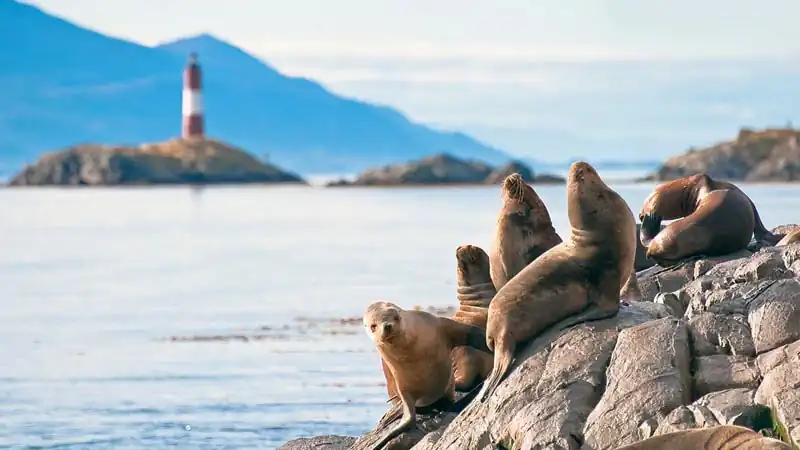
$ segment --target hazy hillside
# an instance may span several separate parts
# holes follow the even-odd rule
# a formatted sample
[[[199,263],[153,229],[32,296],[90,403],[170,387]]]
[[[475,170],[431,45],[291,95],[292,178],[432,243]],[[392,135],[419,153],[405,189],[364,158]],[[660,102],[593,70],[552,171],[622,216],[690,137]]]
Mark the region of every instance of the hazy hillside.
[[[208,134],[242,147],[260,156],[268,152],[270,161],[299,173],[320,172],[359,171],[371,166],[399,162],[443,152],[497,164],[509,160],[507,154],[460,133],[441,132],[410,121],[396,110],[336,96],[311,80],[287,77],[228,43],[205,34],[152,48],[98,34],[47,14],[34,7],[9,0],[0,0],[0,86],[5,100],[0,113],[0,172],[34,160],[44,151],[85,142],[124,144],[165,140],[180,133],[181,75],[188,51],[197,51],[204,71],[205,99]]]

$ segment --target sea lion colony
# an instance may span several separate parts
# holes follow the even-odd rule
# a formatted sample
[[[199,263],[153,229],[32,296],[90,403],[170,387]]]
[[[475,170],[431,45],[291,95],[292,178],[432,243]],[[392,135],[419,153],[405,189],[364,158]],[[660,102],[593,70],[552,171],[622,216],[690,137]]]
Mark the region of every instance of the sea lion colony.
[[[730,253],[746,248],[754,234],[757,241],[773,246],[785,236],[771,234],[765,228],[752,201],[736,186],[699,174],[657,186],[638,214],[643,223],[637,224],[632,211],[620,195],[607,185],[589,163],[577,162],[570,167],[566,188],[570,235],[564,242],[554,229],[547,208],[533,189],[516,173],[506,178],[501,188],[502,207],[498,217],[493,244],[488,254],[477,246],[463,245],[456,250],[459,310],[450,319],[419,311],[406,310],[390,302],[372,302],[363,315],[363,325],[378,349],[392,407],[380,421],[381,425],[400,420],[372,445],[372,450],[380,450],[415,424],[417,407],[451,407],[456,401],[456,392],[471,392],[468,401],[482,383],[478,401],[484,401],[497,389],[512,366],[517,349],[555,324],[562,328],[617,315],[621,301],[636,301],[640,299],[635,270],[655,264],[670,265],[691,257]],[[707,448],[706,433],[685,438],[680,435],[673,437],[684,449]],[[738,436],[736,430],[722,429],[707,439],[725,440],[719,436]],[[673,448],[662,439],[640,448]],[[660,221],[678,219],[664,227]],[[713,448],[733,448],[730,443]]]

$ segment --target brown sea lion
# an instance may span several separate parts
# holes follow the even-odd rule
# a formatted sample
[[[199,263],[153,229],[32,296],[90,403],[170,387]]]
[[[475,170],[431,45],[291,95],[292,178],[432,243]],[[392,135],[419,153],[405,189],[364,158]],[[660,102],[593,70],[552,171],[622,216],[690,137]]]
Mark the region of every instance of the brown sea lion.
[[[487,330],[487,346],[494,351],[494,367],[479,396],[482,402],[495,390],[510,368],[518,343],[528,341],[556,323],[563,328],[582,322],[614,316],[619,310],[621,289],[633,272],[636,230],[633,214],[624,199],[605,184],[592,166],[584,162],[576,162],[571,165],[567,181],[567,195],[568,217],[572,229],[568,240],[548,250],[532,262],[500,289],[489,306]]]
[[[646,256],[663,265],[669,265],[691,256],[716,256],[729,254],[747,247],[753,235],[757,241],[773,246],[779,239],[764,227],[756,207],[747,195],[736,186],[728,182],[713,180],[709,175],[702,173],[661,184],[648,196],[639,214],[642,225],[640,233],[641,243],[647,247]],[[679,218],[662,229],[660,221]]]
[[[748,428],[732,425],[724,425],[708,428],[699,428],[682,430],[652,437],[647,439],[617,448],[616,450],[784,450],[792,450],[792,446],[779,440],[768,438]]]
[[[775,246],[785,246],[800,242],[800,228],[795,229],[784,236]]]
[[[501,288],[512,278],[531,262],[547,250],[563,242],[554,228],[547,208],[533,189],[522,178],[517,172],[505,178],[501,188],[501,194],[503,205],[497,219],[493,244],[490,250],[491,278],[497,291]]]
[[[476,327],[421,311],[405,310],[391,302],[374,302],[368,306],[363,316],[363,322],[367,333],[375,344],[380,357],[392,376],[396,393],[402,405],[402,418],[399,424],[390,430],[372,449],[377,450],[396,437],[415,423],[417,407],[431,405],[443,399],[453,403],[455,395],[451,353],[454,347],[468,345],[480,350],[487,351],[484,331]]]
[[[490,269],[489,258],[485,251],[479,247],[471,245],[458,246],[456,253],[457,265],[457,297],[459,301],[459,310],[453,315],[452,319],[459,322],[468,324],[485,330],[488,317],[488,307],[496,292],[490,276]],[[493,362],[493,354],[467,346],[454,347],[452,352],[455,389],[461,392],[471,391],[477,384],[485,379],[491,371]]]

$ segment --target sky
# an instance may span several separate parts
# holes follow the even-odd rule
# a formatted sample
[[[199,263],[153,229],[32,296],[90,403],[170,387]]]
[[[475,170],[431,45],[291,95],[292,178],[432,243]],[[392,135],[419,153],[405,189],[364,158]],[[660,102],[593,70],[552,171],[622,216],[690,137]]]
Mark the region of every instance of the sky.
[[[695,100],[697,89],[716,89],[720,83],[731,86],[737,96],[766,76],[749,59],[768,59],[781,67],[767,72],[789,73],[799,68],[800,46],[800,1],[794,0],[674,0],[668,3],[634,0],[236,0],[35,0],[28,3],[103,33],[151,45],[194,34],[210,32],[269,62],[284,73],[313,78],[338,93],[397,107],[413,118],[442,128],[460,129],[518,153],[530,153],[544,127],[548,133],[576,135],[583,141],[632,131],[619,128],[643,107],[643,97],[660,104],[686,93],[686,103],[664,105],[678,116],[686,109],[707,112],[708,125],[685,128],[672,146],[734,135],[737,124],[750,121],[757,125],[796,118],[783,109],[774,110],[722,92],[699,105]],[[650,133],[651,138],[675,134],[675,125],[656,117],[651,124],[639,124],[637,134]],[[597,101],[612,102],[619,97],[619,112],[598,110]],[[589,118],[610,113],[618,116],[618,125]],[[639,61],[638,65],[621,68],[610,61]]]

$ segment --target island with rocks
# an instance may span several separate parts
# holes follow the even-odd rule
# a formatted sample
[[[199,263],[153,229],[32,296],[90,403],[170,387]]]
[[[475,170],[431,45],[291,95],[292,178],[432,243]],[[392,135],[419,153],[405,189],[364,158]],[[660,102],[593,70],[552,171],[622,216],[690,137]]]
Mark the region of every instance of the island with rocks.
[[[635,290],[620,289],[619,310],[613,316],[575,323],[567,317],[517,345],[509,372],[484,400],[479,392],[481,385],[465,392],[457,392],[455,402],[443,407],[417,408],[416,422],[381,448],[388,450],[443,450],[450,449],[505,450],[537,449],[582,450],[611,450],[656,437],[692,429],[746,429],[784,444],[777,448],[796,449],[800,438],[800,240],[772,243],[752,239],[749,245],[729,254],[685,256],[675,264],[635,264],[631,279],[623,286],[633,285]],[[372,429],[363,436],[330,435],[298,438],[284,444],[280,449],[370,450],[400,422],[397,401]],[[474,293],[459,281],[456,298],[474,314],[478,309]],[[540,276],[536,257],[523,270],[510,275],[509,285],[518,277]],[[800,226],[792,224],[773,228],[770,232],[778,238],[793,234]],[[583,183],[583,175],[570,175],[568,195],[582,195],[571,183]],[[567,246],[584,246],[585,230],[579,230],[578,241],[569,240]],[[484,286],[490,271],[485,266],[482,279],[471,277],[476,286]],[[520,294],[514,286],[512,295],[528,295],[536,300],[535,290]],[[559,263],[548,257],[539,268]],[[579,202],[569,206],[580,209],[591,205]],[[672,447],[660,445],[648,449],[665,450]],[[500,258],[520,257],[503,253]],[[464,269],[458,261],[459,277]],[[519,217],[511,225],[520,226]]]
[[[302,178],[259,160],[243,150],[218,140],[203,138],[178,139],[157,143],[153,143],[136,146],[112,146],[92,144],[77,145],[63,150],[46,154],[11,178],[9,186],[113,186],[136,185],[291,183],[307,184]]]
[[[792,128],[780,128],[757,130],[742,128],[735,140],[718,143],[705,149],[692,149],[681,155],[673,157],[664,162],[657,170],[637,181],[667,181],[699,173],[706,173],[714,178],[735,181],[760,182],[791,182],[800,181],[800,131]]]
[[[390,165],[368,170],[360,174],[352,181],[342,179],[329,182],[326,186],[405,186],[412,185],[416,186],[439,185],[489,185],[500,184],[509,174],[518,173],[528,182],[534,184],[561,184],[565,182],[564,178],[555,175],[545,174],[535,174],[531,168],[519,161],[511,161],[501,167],[493,167],[485,163],[477,161],[460,159],[446,153],[442,153],[425,158],[401,164]]]

